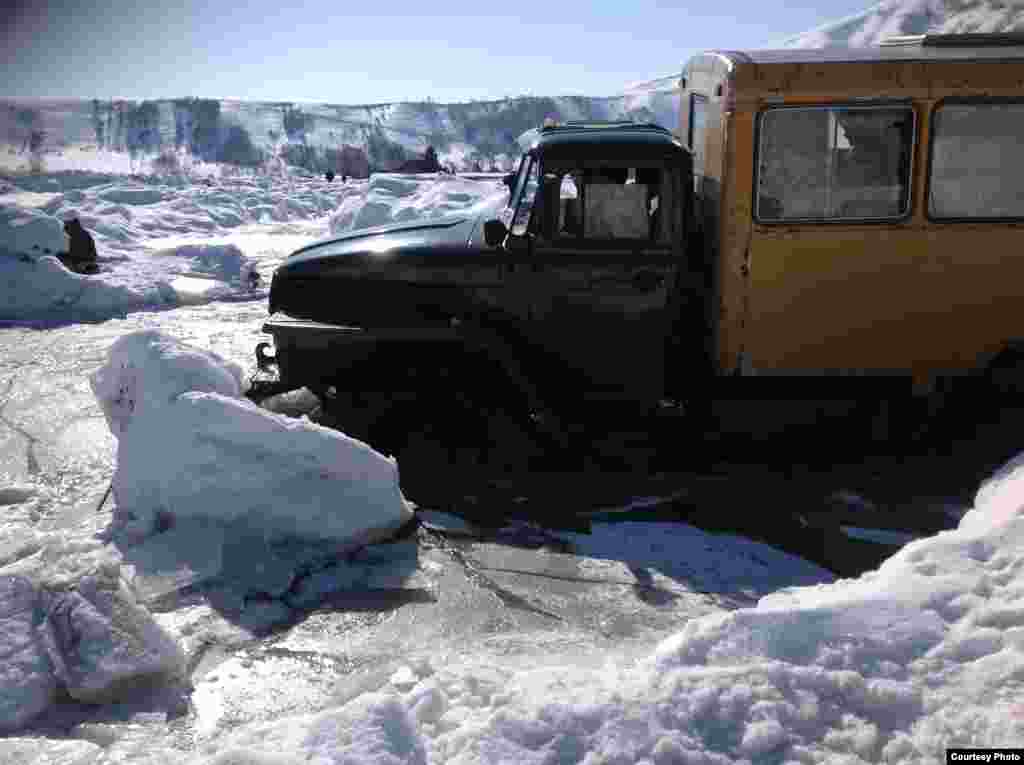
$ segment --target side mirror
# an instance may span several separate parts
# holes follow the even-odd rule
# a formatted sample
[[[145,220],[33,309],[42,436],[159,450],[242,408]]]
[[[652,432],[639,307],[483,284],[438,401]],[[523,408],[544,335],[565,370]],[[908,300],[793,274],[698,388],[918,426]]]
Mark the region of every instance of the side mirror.
[[[503,184],[507,186],[511,193],[516,177],[516,173],[512,172],[514,173],[509,173],[503,176]]]
[[[508,230],[502,221],[497,219],[492,219],[485,222],[483,229],[485,243],[491,247],[496,247],[501,245],[505,240],[508,235]]]

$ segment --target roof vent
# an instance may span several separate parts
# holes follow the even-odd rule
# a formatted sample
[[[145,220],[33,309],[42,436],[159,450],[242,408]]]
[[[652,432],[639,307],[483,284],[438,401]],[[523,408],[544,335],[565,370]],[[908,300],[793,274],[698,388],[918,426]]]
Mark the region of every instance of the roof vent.
[[[632,130],[670,132],[667,128],[655,123],[634,122],[629,120],[621,121],[578,120],[574,121],[556,122],[550,124],[545,123],[541,126],[540,132],[544,133],[561,130],[575,131],[597,129],[627,129]]]
[[[961,47],[1006,46],[1024,46],[1024,33],[1017,32],[1009,33],[971,33],[949,34],[931,34],[923,36],[922,45],[933,47]]]

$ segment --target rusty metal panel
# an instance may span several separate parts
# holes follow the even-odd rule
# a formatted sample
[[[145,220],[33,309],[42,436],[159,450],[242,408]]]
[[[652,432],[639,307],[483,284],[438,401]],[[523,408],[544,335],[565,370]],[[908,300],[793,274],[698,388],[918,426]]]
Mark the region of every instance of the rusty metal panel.
[[[716,256],[719,373],[735,372],[744,354],[754,368],[775,373],[906,374],[921,382],[940,374],[959,374],[981,363],[1013,337],[1024,337],[1024,323],[1014,310],[1024,276],[1024,259],[1012,257],[1024,240],[1024,223],[934,223],[925,216],[931,110],[943,98],[954,96],[1019,97],[1024,91],[1024,57],[969,58],[962,53],[921,57],[904,54],[854,57],[850,60],[816,51],[792,56],[734,56],[719,70],[722,54],[700,57],[699,66],[687,67],[688,87],[733,87],[732,112],[709,110],[703,196],[705,220],[714,225],[711,246]],[[917,127],[912,166],[910,215],[904,220],[873,224],[813,223],[768,226],[754,223],[752,214],[757,112],[770,105],[854,103],[866,101],[903,100],[914,108]]]

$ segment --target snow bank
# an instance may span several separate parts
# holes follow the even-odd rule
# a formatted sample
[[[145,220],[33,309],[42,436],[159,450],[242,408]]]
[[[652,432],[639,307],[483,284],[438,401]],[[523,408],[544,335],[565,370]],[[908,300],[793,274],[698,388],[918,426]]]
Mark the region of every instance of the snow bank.
[[[21,765],[93,765],[104,755],[101,747],[91,742],[82,740],[51,740],[32,738],[7,738],[0,740],[0,762]]]
[[[36,210],[8,204],[0,204],[0,248],[8,255],[26,255],[33,259],[46,255],[54,255],[68,250],[68,242],[60,220]]]
[[[423,740],[418,736],[413,718],[398,698],[381,694],[366,694],[340,708],[315,715],[289,720],[288,724],[274,723],[252,728],[232,737],[222,750],[208,760],[213,765],[249,762],[270,765],[349,763],[353,765],[426,765],[427,759]]]
[[[153,257],[177,259],[180,263],[170,267],[184,274],[200,274],[226,282],[232,282],[240,286],[250,286],[252,276],[256,273],[254,264],[246,257],[238,247],[232,244],[225,245],[209,244],[186,244],[175,247],[156,251]]]
[[[476,205],[498,207],[507,197],[507,190],[500,182],[471,180],[457,176],[442,175],[434,176],[414,176],[391,174],[376,174],[367,182],[351,182],[336,211],[330,218],[330,231],[336,235],[359,229],[371,228],[391,223],[438,217],[461,212],[475,212]]]
[[[346,188],[318,179],[244,179],[192,184],[157,178],[126,178],[90,173],[59,173],[15,178],[4,184],[0,198],[0,319],[95,320],[123,316],[134,310],[261,296],[268,284],[256,285],[250,276],[256,272],[256,263],[233,244],[215,241],[237,228],[262,222],[313,222],[334,211]],[[77,216],[95,240],[101,272],[85,278],[45,259],[69,248],[61,224]]]
[[[246,519],[250,528],[262,529],[263,537],[302,537],[355,543],[396,528],[410,516],[399,491],[397,464],[361,442],[307,421],[267,412],[241,397],[241,369],[213,354],[186,345],[158,331],[142,331],[123,336],[111,347],[107,363],[91,377],[92,388],[119,444],[113,490],[119,510],[133,514],[133,531],[143,536],[154,531],[161,517],[212,516],[225,523]]]
[[[910,543],[878,569],[857,579],[783,590],[762,598],[755,607],[693,619],[640,663],[587,667],[543,663],[529,670],[486,665],[481,658],[399,673],[369,694],[315,718],[294,718],[247,730],[202,752],[203,764],[276,757],[282,762],[421,762],[420,748],[435,763],[699,763],[714,765],[741,762],[943,762],[948,747],[1021,747],[1024,743],[1024,707],[1019,698],[1024,669],[1024,453],[985,482],[958,529]],[[402,753],[390,748],[398,738]]]
[[[319,178],[237,179],[207,184],[173,184],[165,179],[140,179],[83,173],[17,178],[0,200],[0,319],[93,320],[125,316],[129,311],[262,296],[269,285],[268,278],[257,284],[250,278],[259,269],[265,278],[277,261],[249,257],[233,244],[215,241],[241,225],[316,221],[333,212],[330,223],[333,235],[388,223],[438,217],[462,211],[473,214],[487,206],[500,207],[508,193],[496,180],[474,180],[450,176],[417,176],[379,175],[367,182],[329,183]],[[51,256],[68,248],[62,222],[77,216],[95,239],[101,272],[91,276],[74,275]]]
[[[98,249],[123,250],[138,247],[145,239],[200,232],[212,233],[246,224],[274,221],[305,220],[328,214],[336,208],[344,187],[316,179],[238,179],[178,186],[157,178],[147,180],[121,179],[88,187],[65,190],[42,207],[43,211],[60,219],[79,217],[87,229],[95,234]]]
[[[147,306],[157,306],[171,304],[174,298],[173,290],[166,283],[160,282],[147,289],[138,289],[128,285],[112,283],[99,276],[85,276],[68,271],[55,256],[44,256],[36,260],[28,260],[0,251],[0,319],[14,320],[56,318],[78,320],[100,319],[115,316],[123,316],[126,312]]]

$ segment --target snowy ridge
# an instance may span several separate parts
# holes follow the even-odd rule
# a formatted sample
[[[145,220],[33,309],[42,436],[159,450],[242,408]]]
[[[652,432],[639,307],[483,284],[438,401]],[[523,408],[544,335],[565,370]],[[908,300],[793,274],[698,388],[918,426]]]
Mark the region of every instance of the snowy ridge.
[[[815,48],[826,47],[858,47],[876,45],[890,36],[932,33],[994,33],[1024,30],[1024,1],[991,2],[985,0],[884,0],[860,13],[848,16],[778,42],[769,47]]]
[[[549,117],[565,120],[622,120],[654,121],[673,129],[677,123],[677,95],[669,88],[633,88],[624,95],[608,97],[523,97],[465,103],[408,102],[353,106],[321,103],[288,104],[217,99],[184,106],[180,101],[157,100],[152,102],[33,99],[0,100],[0,145],[0,167],[28,170],[31,134],[40,130],[44,136],[39,150],[50,169],[85,169],[93,152],[109,149],[135,154],[140,167],[161,152],[175,150],[196,137],[195,127],[206,120],[200,128],[204,145],[192,151],[207,158],[229,157],[244,164],[260,164],[257,159],[283,155],[293,164],[310,163],[308,151],[325,155],[351,147],[361,151],[371,170],[391,170],[406,159],[421,156],[429,145],[434,147],[441,162],[458,170],[507,171],[517,157],[515,137]],[[363,171],[346,170],[348,175],[366,175]]]

